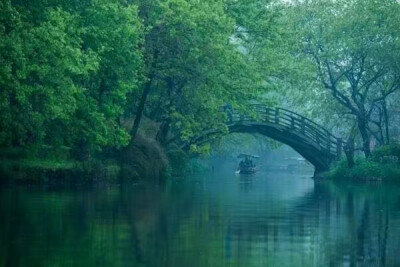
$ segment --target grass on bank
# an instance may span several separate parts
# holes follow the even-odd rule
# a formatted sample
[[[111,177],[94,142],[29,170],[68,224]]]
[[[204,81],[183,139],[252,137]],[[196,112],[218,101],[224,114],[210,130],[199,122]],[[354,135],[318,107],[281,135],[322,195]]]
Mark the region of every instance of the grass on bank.
[[[68,170],[78,168],[79,164],[77,162],[73,161],[69,161],[61,160],[63,161],[50,160],[34,159],[30,159],[12,160],[2,159],[1,162],[1,166],[6,167],[13,167],[17,166],[22,169],[33,169],[56,170]]]
[[[12,181],[32,183],[40,183],[52,181],[57,182],[71,182],[82,183],[101,180],[112,182],[118,180],[120,172],[120,167],[112,161],[100,162],[96,161],[90,162],[81,162],[70,160],[38,159],[0,159],[0,180],[13,182]]]
[[[90,160],[78,160],[72,156],[69,149],[65,149],[59,150],[42,146],[33,151],[26,149],[16,148],[0,149],[0,180],[10,181],[15,180],[22,182],[45,182],[49,180],[53,181],[76,180],[77,183],[97,181],[118,182],[123,180],[130,181],[148,180],[154,181],[165,178],[163,176],[167,167],[167,159],[164,152],[154,140],[148,139],[138,135],[136,140],[120,151],[110,150],[99,151],[91,156]]]
[[[348,168],[347,163],[345,159],[334,165],[330,171],[326,173],[326,176],[334,180],[359,181],[396,181],[400,182],[400,165],[393,163],[380,163],[360,158],[355,161],[355,165],[351,168]]]
[[[383,146],[375,150],[369,159],[362,158],[360,157],[355,159],[355,165],[351,168],[348,167],[346,159],[344,158],[333,166],[330,171],[325,174],[325,176],[334,180],[361,181],[391,181],[400,182],[400,144],[394,144],[392,145]]]

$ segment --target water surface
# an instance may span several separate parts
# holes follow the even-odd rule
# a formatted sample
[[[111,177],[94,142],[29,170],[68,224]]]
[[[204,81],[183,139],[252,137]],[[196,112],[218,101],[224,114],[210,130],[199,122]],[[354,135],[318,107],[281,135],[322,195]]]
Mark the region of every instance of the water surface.
[[[400,188],[381,185],[336,186],[330,183],[316,184],[309,176],[284,172],[261,172],[253,176],[238,176],[229,170],[195,176],[187,179],[174,179],[164,189],[138,185],[79,188],[61,188],[14,186],[0,188],[0,266],[215,266],[400,266]]]

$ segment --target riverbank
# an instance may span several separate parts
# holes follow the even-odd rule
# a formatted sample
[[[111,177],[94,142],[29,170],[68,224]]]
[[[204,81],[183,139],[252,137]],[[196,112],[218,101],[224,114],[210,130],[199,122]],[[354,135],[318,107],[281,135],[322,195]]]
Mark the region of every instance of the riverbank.
[[[396,182],[400,183],[400,165],[393,163],[378,163],[371,160],[359,159],[355,161],[355,165],[351,168],[348,168],[347,163],[345,160],[340,161],[339,163],[333,166],[331,170],[323,174],[323,178],[325,178],[337,181],[351,181],[358,182],[362,181],[367,182],[379,181],[390,182]]]
[[[168,175],[168,161],[167,156],[163,149],[153,140],[139,136],[126,147],[119,150],[110,150],[98,152],[89,159],[78,160],[66,155],[58,157],[42,157],[30,154],[17,149],[13,150],[1,151],[0,155],[0,182],[25,183],[31,184],[46,183],[74,183],[79,184],[97,182],[117,183],[125,181],[134,182],[148,180],[154,182],[158,182],[165,179]]]
[[[71,184],[69,183],[79,184],[102,181],[113,182],[118,181],[122,169],[114,162],[103,162],[99,161],[83,162],[68,160],[29,159],[24,159],[16,160],[17,159],[6,160],[2,159],[0,163],[0,182],[9,183],[18,183],[35,184],[48,183]]]
[[[369,159],[362,158],[360,157],[356,159],[353,166],[349,169],[347,161],[343,159],[334,165],[331,170],[323,174],[323,178],[339,181],[366,181],[364,182],[374,181],[393,182],[400,183],[400,143],[387,146],[383,146],[375,150]]]

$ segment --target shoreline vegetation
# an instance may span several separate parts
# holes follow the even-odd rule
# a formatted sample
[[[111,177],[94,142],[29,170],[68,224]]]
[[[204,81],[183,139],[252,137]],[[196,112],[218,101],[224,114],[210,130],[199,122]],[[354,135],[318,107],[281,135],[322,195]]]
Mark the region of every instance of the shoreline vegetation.
[[[101,182],[110,183],[140,182],[163,183],[171,176],[178,177],[182,177],[191,173],[204,171],[209,169],[201,161],[190,157],[188,153],[178,148],[172,148],[166,151],[159,145],[155,139],[146,138],[139,134],[137,138],[126,147],[119,150],[108,151],[98,154],[96,158],[89,161],[83,161],[73,160],[64,157],[56,158],[24,157],[22,151],[17,149],[0,150],[0,183],[22,183],[33,184],[54,183],[67,184],[76,183],[81,184]]]
[[[139,139],[121,152],[121,158],[111,158],[89,162],[83,162],[67,160],[17,159],[0,159],[0,173],[3,178],[8,177],[4,182],[31,183],[90,183],[97,182],[118,183],[126,181],[134,182],[147,181],[151,180],[157,183],[164,182],[169,176],[180,177],[186,174],[208,169],[200,162],[191,160],[186,153],[178,149],[165,152],[154,140],[144,138],[139,135]],[[367,159],[360,156],[355,159],[354,164],[350,169],[345,158],[333,164],[330,170],[317,176],[316,180],[329,180],[334,182],[367,183],[373,182],[394,183],[400,183],[400,144],[395,144],[381,147],[372,152],[371,158]]]
[[[344,182],[344,181],[353,182],[391,182],[400,183],[400,144],[393,144],[380,147],[373,152],[370,158],[359,157],[354,160],[354,166],[349,167],[346,159],[342,159],[341,161],[334,163],[330,170],[327,172],[322,174],[320,178]]]
[[[395,0],[317,0],[303,1],[225,0],[98,0],[78,1],[56,0],[1,0],[0,8],[0,182],[9,176],[19,181],[39,182],[68,180],[68,176],[76,176],[76,182],[142,180],[162,182],[170,176],[179,176],[204,168],[198,159],[224,149],[229,156],[237,148],[250,151],[260,147],[245,140],[238,144],[232,134],[230,142],[221,145],[221,139],[229,133],[228,121],[233,122],[232,116],[264,118],[266,110],[259,114],[254,105],[290,109],[320,125],[333,134],[342,138],[347,160],[361,150],[367,160],[356,159],[354,166],[348,168],[344,162],[337,163],[327,175],[334,179],[355,180],[360,179],[395,180],[399,177],[398,166],[400,155],[395,145],[383,146],[400,141],[400,19],[400,3]],[[313,134],[317,143],[330,145],[334,142],[323,132]],[[291,116],[289,132],[300,122],[306,134],[305,124]],[[374,152],[370,150],[371,143],[383,147]],[[275,109],[275,121],[279,122],[279,109]],[[254,138],[256,132],[252,130],[245,133]]]
[[[234,108],[243,109],[261,93],[269,92],[262,73],[266,72],[268,58],[258,61],[249,58],[243,51],[246,45],[235,30],[239,24],[265,31],[271,28],[272,13],[259,18],[256,24],[245,17],[259,11],[259,7],[240,3],[208,0],[202,1],[115,0],[81,1],[50,0],[46,1],[27,1],[6,0],[0,2],[0,163],[3,172],[13,171],[26,172],[20,179],[28,179],[34,172],[55,173],[76,172],[83,176],[83,180],[118,179],[116,172],[133,179],[160,179],[169,173],[167,154],[179,162],[195,155],[207,154],[210,150],[209,144],[191,143],[190,151],[180,152],[178,148],[210,128],[226,131],[226,115],[219,111],[221,106],[230,103]]]
[[[80,183],[107,182],[111,183],[127,181],[134,182],[152,179],[153,181],[160,182],[168,176],[168,161],[165,153],[161,147],[153,140],[144,138],[139,134],[135,141],[119,151],[108,151],[98,155],[96,158],[89,161],[83,161],[73,160],[64,157],[56,158],[24,157],[20,150],[13,149],[5,151],[1,151],[0,166],[0,182],[35,183]]]

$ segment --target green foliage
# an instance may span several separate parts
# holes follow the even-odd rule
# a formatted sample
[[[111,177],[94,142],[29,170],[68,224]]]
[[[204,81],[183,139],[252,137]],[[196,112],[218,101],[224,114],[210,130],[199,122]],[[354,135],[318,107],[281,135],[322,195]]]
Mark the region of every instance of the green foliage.
[[[161,142],[167,143],[171,140],[185,142],[205,131],[211,129],[224,129],[225,115],[218,111],[222,105],[229,102],[236,108],[244,107],[266,88],[261,75],[261,70],[257,70],[254,62],[247,54],[242,52],[242,44],[234,41],[236,17],[225,9],[233,4],[213,1],[164,1],[163,1],[137,1],[141,15],[147,30],[145,40],[145,51],[146,73],[151,92],[147,100],[145,114],[152,119],[161,123],[165,127],[160,131],[159,138]],[[196,153],[208,152],[208,148],[199,148],[208,144],[195,144],[192,150]]]
[[[235,160],[239,154],[244,153],[254,154],[258,155],[262,155],[269,151],[269,150],[277,148],[283,144],[273,141],[275,140],[265,138],[265,136],[245,134],[241,133],[234,133],[223,137],[214,144],[214,151],[216,155],[225,155]]]
[[[189,160],[190,160],[188,156],[185,152],[178,148],[170,148],[167,152],[168,162],[169,160],[169,167],[170,165],[172,175],[181,175],[185,174],[188,170]]]
[[[382,164],[371,160],[367,160],[360,158],[356,160],[355,166],[354,166],[350,170],[347,166],[347,162],[343,160],[338,163],[326,174],[329,178],[334,180],[349,181],[385,181],[400,182],[400,168],[397,164],[393,163],[386,163]]]
[[[2,1],[0,10],[3,14],[0,24],[0,88],[0,146],[37,147],[31,151],[41,151],[44,145],[56,148],[62,146],[77,148],[86,147],[87,151],[99,149],[105,146],[119,146],[128,144],[129,136],[119,125],[118,118],[124,112],[129,94],[137,89],[140,80],[139,75],[142,60],[140,47],[143,36],[143,30],[134,5],[127,6],[118,1],[102,1],[98,0],[86,7],[80,6],[76,10],[74,4],[36,1],[28,5],[15,1]]]
[[[206,130],[219,128],[223,134],[227,130],[225,125],[226,115],[218,111],[223,104],[228,103],[241,110],[245,110],[250,101],[259,98],[267,88],[265,74],[268,57],[261,57],[264,50],[262,36],[250,34],[246,36],[237,31],[237,26],[266,31],[273,26],[266,6],[262,17],[245,18],[244,13],[249,14],[264,6],[264,2],[260,1],[248,8],[233,1],[132,0],[128,1],[118,0],[62,1],[58,0],[40,1],[3,0],[0,4],[0,63],[0,146],[4,148],[23,148],[32,157],[47,158],[72,157],[81,161],[93,158],[104,148],[120,148],[128,145],[131,137],[128,133],[129,127],[122,127],[120,122],[121,116],[134,117],[140,112],[137,105],[143,90],[148,86],[151,92],[145,99],[144,115],[161,125],[156,138],[164,145],[186,142]],[[209,153],[209,143],[192,145],[192,152],[198,154]],[[257,47],[250,55],[249,47]]]
[[[55,170],[65,170],[72,169],[76,167],[77,163],[73,161],[65,161],[61,160],[57,161],[45,160],[31,159],[27,159],[29,160],[22,160],[18,161],[19,168],[20,167],[21,167],[25,169],[34,169]],[[17,163],[16,161],[11,161],[3,160],[2,163],[3,166],[7,165],[11,166]]]
[[[382,146],[373,151],[371,159],[375,162],[380,163],[386,163],[396,164],[400,166],[400,144],[390,144],[392,145],[388,145]]]
[[[123,150],[120,157],[118,159],[122,166],[122,174],[124,178],[127,178],[127,180],[139,180],[154,179],[154,181],[158,181],[162,179],[167,169],[167,159],[163,150],[156,141],[138,135],[134,142],[131,143],[126,147]]]
[[[369,136],[373,135],[381,139],[385,139],[379,131],[386,122],[378,117],[383,115],[382,108],[388,103],[394,92],[400,88],[398,69],[400,60],[397,50],[399,46],[400,22],[398,15],[400,8],[398,1],[391,0],[383,1],[370,0],[366,1],[355,0],[347,1],[338,1],[326,0],[320,1],[308,0],[306,1],[294,1],[284,7],[284,15],[280,20],[287,30],[287,66],[288,71],[298,68],[297,72],[289,72],[288,78],[284,79],[288,88],[287,97],[310,115],[323,121],[336,130],[340,128],[341,135],[347,134],[354,124],[357,123],[366,148]]]
[[[156,139],[157,154],[163,154],[163,149],[179,147],[187,143],[193,155],[210,154],[211,144],[228,132],[226,124],[227,115],[221,112],[221,106],[229,103],[234,109],[252,115],[250,102],[267,103],[280,100],[284,105],[298,104],[299,109],[326,121],[333,128],[335,119],[345,131],[354,118],[358,121],[367,121],[360,130],[369,131],[366,140],[376,132],[377,116],[391,91],[400,87],[399,76],[400,57],[396,53],[399,47],[399,5],[395,0],[375,1],[319,1],[311,0],[280,4],[276,1],[264,0],[203,0],[91,0],[85,1],[43,0],[2,0],[0,4],[0,146],[3,150],[22,149],[19,157],[49,160],[74,160],[91,162],[106,159],[109,151],[114,158],[118,149],[137,146],[137,165],[146,165],[146,147],[140,147],[142,140],[132,140],[131,122],[137,117],[140,126],[142,114],[152,127],[151,139]],[[216,130],[209,140],[195,137]],[[135,170],[136,174],[149,172],[146,166],[144,171]],[[138,133],[146,136],[145,126]]]
[[[389,157],[392,156],[397,157],[397,160],[400,164],[400,144],[390,144],[392,145],[388,145],[382,146],[373,151],[373,158],[375,161],[379,161],[385,157]]]

